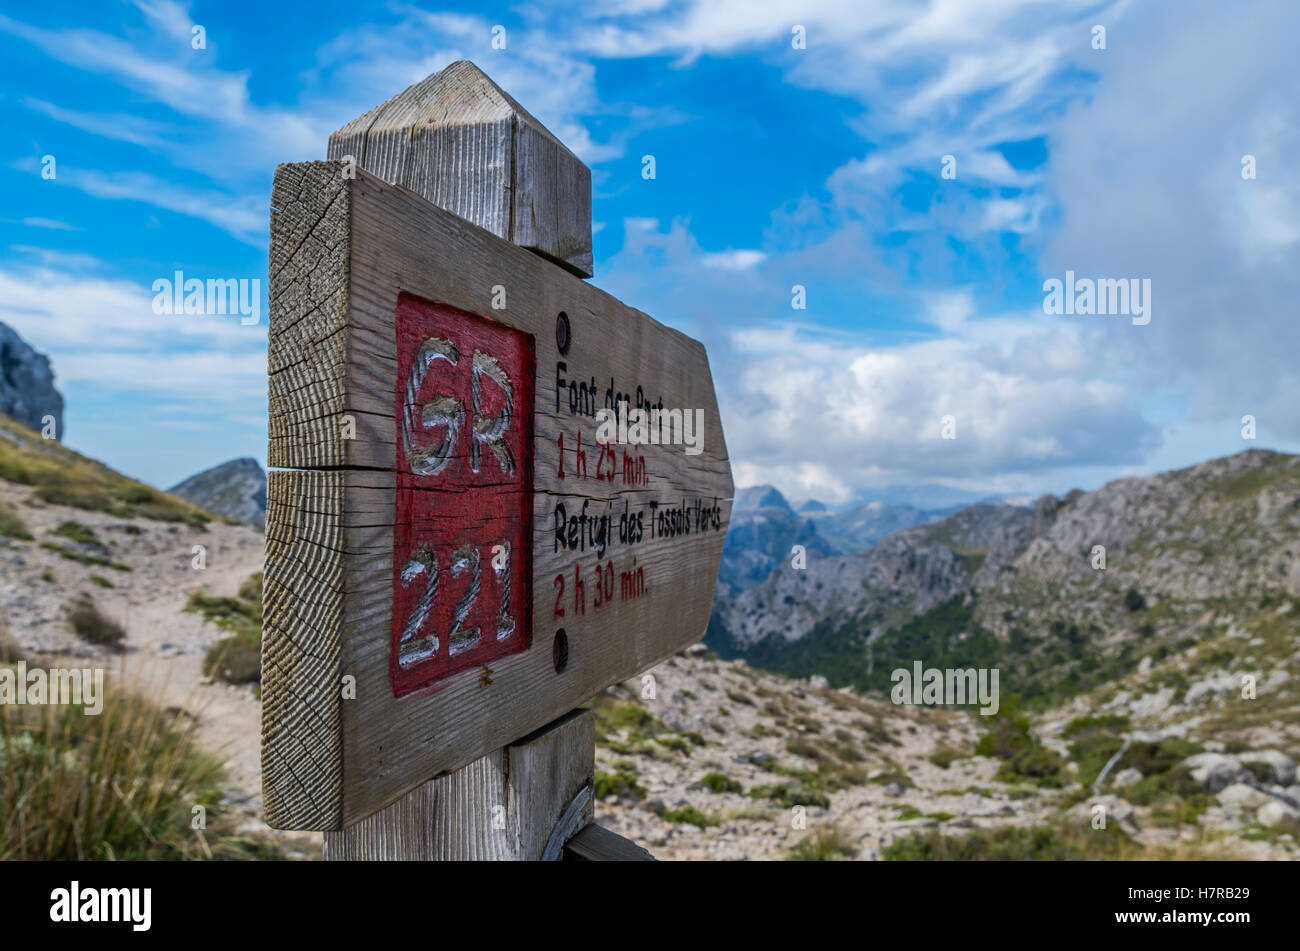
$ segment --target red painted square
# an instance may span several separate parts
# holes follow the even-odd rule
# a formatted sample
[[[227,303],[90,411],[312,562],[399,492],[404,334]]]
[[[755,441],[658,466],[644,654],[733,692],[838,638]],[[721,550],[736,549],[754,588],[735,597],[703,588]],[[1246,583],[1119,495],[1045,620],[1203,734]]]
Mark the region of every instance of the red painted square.
[[[396,437],[396,508],[394,530],[393,620],[390,679],[396,697],[430,686],[460,671],[527,648],[531,633],[532,464],[535,355],[533,336],[484,317],[402,293],[398,300],[395,322],[398,374],[395,387]]]

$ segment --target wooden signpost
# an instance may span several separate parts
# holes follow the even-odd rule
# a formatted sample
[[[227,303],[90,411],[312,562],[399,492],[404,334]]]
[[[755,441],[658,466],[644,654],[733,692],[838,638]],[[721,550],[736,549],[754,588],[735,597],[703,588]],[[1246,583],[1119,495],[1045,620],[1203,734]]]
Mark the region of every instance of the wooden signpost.
[[[591,274],[590,173],[576,157],[472,64],[454,64],[349,124],[331,138],[330,161],[283,165],[275,173],[271,212],[269,373],[270,443],[263,653],[263,783],[266,820],[277,828],[326,831],[327,858],[552,858],[591,821],[592,715],[575,707],[698,640],[705,630],[734,489],[704,347],[581,280]],[[591,829],[578,839],[607,841]]]

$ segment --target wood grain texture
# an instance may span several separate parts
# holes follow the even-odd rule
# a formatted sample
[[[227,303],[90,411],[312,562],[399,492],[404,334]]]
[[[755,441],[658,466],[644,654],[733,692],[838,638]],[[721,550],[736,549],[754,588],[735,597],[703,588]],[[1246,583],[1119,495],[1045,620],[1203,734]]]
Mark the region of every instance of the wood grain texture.
[[[558,832],[562,846],[569,837],[562,826],[582,827],[591,822],[594,767],[594,713],[578,709],[541,730],[501,750],[497,750],[460,769],[427,782],[383,810],[342,831],[325,833],[325,860],[536,860],[560,858],[560,848],[548,855],[545,847]]]
[[[653,855],[637,844],[595,823],[588,825],[567,841],[563,851],[563,861],[655,861]]]
[[[387,182],[402,185],[439,206],[507,240],[540,253],[581,277],[592,277],[591,193],[590,170],[541,124],[471,62],[459,60],[343,126],[330,137],[328,158],[340,160],[351,155],[359,166]]]
[[[268,346],[268,467],[323,468],[336,462],[346,420],[344,334],[349,295],[350,209],[351,193],[338,167],[319,162],[279,166],[272,183],[268,288],[270,331],[275,343]]]
[[[268,500],[263,591],[261,772],[267,824],[279,828],[333,828],[341,822],[342,784],[341,652],[344,587],[343,537],[344,481],[340,472],[268,472]]]
[[[733,493],[729,462],[704,347],[538,257],[362,170],[348,180],[337,161],[280,167],[277,176],[272,221],[272,257],[284,279],[272,281],[269,351],[273,465],[311,471],[271,478],[268,519],[267,612],[264,652],[293,675],[272,676],[264,683],[264,784],[269,822],[283,828],[340,829],[377,812],[437,775],[462,768],[698,640],[705,631]],[[398,699],[389,680],[393,630],[398,364],[394,314],[402,292],[460,309],[532,335],[536,356],[532,516],[532,626],[529,649],[453,675]],[[571,411],[569,387],[556,384],[561,362],[566,380],[583,380],[603,404],[607,388],[704,413],[704,451],[688,456],[681,445],[613,446],[640,460],[641,479],[597,480],[596,419]],[[561,503],[570,518],[584,511],[592,517],[612,516],[606,548],[561,544],[555,529]],[[639,514],[645,523],[641,541],[619,541],[616,527],[621,513]],[[296,791],[306,756],[326,790]],[[559,353],[554,326],[562,310],[573,328],[567,354]],[[551,647],[561,627],[568,641],[568,664],[557,673]],[[596,569],[618,579],[597,608],[594,590]],[[338,700],[340,679],[355,677],[356,699]],[[451,504],[452,494],[429,492],[432,515]],[[563,577],[565,616],[556,617],[556,577]],[[330,264],[320,265],[296,247],[310,244]],[[506,288],[505,307],[493,309],[494,285]],[[578,437],[586,457],[586,479],[578,474]],[[625,597],[627,574],[645,581]],[[684,507],[686,519],[654,517]]]

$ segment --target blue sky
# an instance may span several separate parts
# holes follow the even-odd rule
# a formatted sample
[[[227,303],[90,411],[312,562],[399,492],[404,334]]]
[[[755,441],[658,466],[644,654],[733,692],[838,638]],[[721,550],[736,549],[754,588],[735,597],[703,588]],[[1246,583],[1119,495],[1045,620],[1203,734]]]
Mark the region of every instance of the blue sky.
[[[473,60],[592,166],[596,284],[708,345],[738,486],[771,481],[792,497],[844,502],[922,483],[977,493],[1037,494],[1170,468],[1258,446],[1296,451],[1300,438],[1297,310],[1300,238],[1297,6],[1290,3],[956,0],[809,3],[657,0],[531,5],[103,1],[25,6],[0,15],[0,112],[6,132],[0,229],[0,317],[51,358],[67,402],[66,443],[160,486],[233,456],[265,457],[265,320],[154,315],[151,282],[171,276],[266,279],[267,202],[275,164],[323,157],[330,131],[456,58]],[[1043,314],[1043,282],[1070,269],[1082,276],[1152,280],[1152,323]],[[957,439],[940,439],[941,416],[957,416]],[[1244,414],[1257,417],[1258,440],[1240,438]],[[792,285],[807,287],[807,310],[791,309]],[[1242,155],[1255,156],[1256,179],[1242,179]],[[506,49],[492,49],[493,26],[506,27]],[[656,179],[640,176],[645,154],[655,155]],[[56,178],[41,177],[44,155],[55,156]],[[192,48],[193,25],[203,26],[207,48]],[[1106,28],[1106,49],[1093,49],[1095,26]],[[806,49],[792,45],[794,27],[804,27]],[[957,178],[940,175],[950,154]]]

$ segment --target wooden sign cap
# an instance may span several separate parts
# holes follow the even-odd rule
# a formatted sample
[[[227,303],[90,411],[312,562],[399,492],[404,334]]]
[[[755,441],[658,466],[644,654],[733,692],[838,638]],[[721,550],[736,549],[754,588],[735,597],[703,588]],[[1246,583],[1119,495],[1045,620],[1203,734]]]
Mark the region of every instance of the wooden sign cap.
[[[590,169],[506,92],[470,61],[458,61],[343,126],[329,137],[328,158],[353,162],[382,180],[399,185],[513,243],[537,252],[585,279],[593,275]]]

